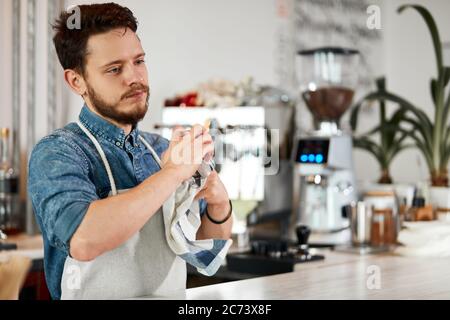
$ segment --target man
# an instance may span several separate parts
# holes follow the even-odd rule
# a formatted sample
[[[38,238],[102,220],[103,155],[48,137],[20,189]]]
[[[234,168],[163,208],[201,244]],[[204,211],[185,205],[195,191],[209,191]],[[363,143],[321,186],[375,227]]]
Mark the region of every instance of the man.
[[[144,118],[148,108],[149,90],[145,54],[137,34],[137,21],[130,10],[113,3],[80,6],[81,29],[69,29],[66,22],[71,13],[63,12],[55,25],[54,44],[64,71],[64,77],[71,90],[82,97],[85,102],[80,114],[78,123],[71,123],[42,139],[34,148],[29,165],[29,192],[44,241],[45,257],[44,263],[47,282],[52,298],[130,298],[141,295],[164,294],[177,289],[186,288],[186,264],[172,252],[165,241],[161,207],[180,185],[195,174],[202,159],[214,151],[213,143],[207,129],[197,124],[189,131],[174,130],[170,143],[159,135],[138,131],[137,123]],[[226,189],[214,170],[196,197],[203,203],[201,225],[197,233],[197,239],[230,239],[232,225],[231,206]],[[179,161],[185,154],[192,155],[189,161]]]

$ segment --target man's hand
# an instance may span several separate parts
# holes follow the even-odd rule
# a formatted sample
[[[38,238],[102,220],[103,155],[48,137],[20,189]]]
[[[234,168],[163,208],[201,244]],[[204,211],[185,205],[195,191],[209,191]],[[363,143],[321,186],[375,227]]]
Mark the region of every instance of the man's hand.
[[[216,171],[212,171],[208,177],[204,186],[197,194],[194,199],[196,200],[203,198],[207,202],[208,206],[208,211],[212,217],[217,218],[218,221],[224,218],[230,210],[229,197],[225,187],[223,183],[220,179],[218,174]]]
[[[179,176],[181,181],[186,180],[193,176],[198,169],[204,157],[208,154],[212,154],[214,151],[214,146],[212,138],[207,129],[199,125],[194,125],[190,131],[185,131],[181,126],[174,129],[168,149],[162,154],[162,169],[173,169]]]
[[[220,221],[225,219],[231,208],[230,207],[229,198],[225,187],[219,177],[216,171],[212,171],[208,177],[204,186],[195,197],[195,201],[202,198],[207,201],[207,208],[209,216],[213,219]],[[233,222],[233,218],[232,216],[222,224],[216,224],[212,222],[205,216],[203,216],[201,225],[196,236],[197,240],[208,239],[230,239]]]

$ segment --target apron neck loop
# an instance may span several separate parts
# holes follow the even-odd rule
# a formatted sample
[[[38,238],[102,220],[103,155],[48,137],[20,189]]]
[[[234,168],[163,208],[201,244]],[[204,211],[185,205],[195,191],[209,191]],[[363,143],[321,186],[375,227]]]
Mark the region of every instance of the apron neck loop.
[[[98,141],[84,125],[77,119],[77,124],[80,128],[88,137],[93,143],[95,147],[100,155],[106,169],[111,188],[111,193],[113,197],[118,194],[116,185],[112,173],[110,166],[105,154]],[[162,162],[161,160],[155,151],[151,146],[143,137],[139,135],[138,137],[150,152],[155,160],[159,166],[161,170],[162,167]]]
[[[150,152],[155,160],[158,164],[161,170],[162,166],[162,162],[161,160],[155,151],[150,145],[143,137],[139,135],[139,138],[146,147]]]

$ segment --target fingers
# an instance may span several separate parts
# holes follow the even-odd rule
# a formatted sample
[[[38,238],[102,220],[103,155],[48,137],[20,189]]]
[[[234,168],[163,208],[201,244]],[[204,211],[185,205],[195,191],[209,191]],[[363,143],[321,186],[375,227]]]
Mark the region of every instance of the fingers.
[[[202,190],[198,192],[194,198],[194,200],[198,200],[204,198],[206,194],[206,190],[204,187]]]
[[[207,153],[204,157],[204,161],[206,162],[210,161],[213,157],[213,153]]]
[[[196,139],[201,139],[203,143],[203,144],[208,143],[214,142],[213,141],[212,136],[208,133],[204,133],[199,137]]]
[[[213,170],[212,170],[208,176],[206,184],[207,186],[211,186],[213,187],[218,183],[218,179],[219,177],[217,171]]]
[[[192,127],[189,133],[192,140],[197,139],[203,136],[205,140],[207,136],[208,138],[206,139],[212,139],[211,135],[209,133],[209,128],[203,126],[198,124],[197,124],[193,126]]]
[[[201,164],[201,163],[207,154],[211,158],[214,153],[214,142],[211,135],[209,134],[207,129],[200,125],[194,125],[191,130],[187,131],[181,126],[176,126],[172,132],[172,139],[169,147],[170,149],[170,158],[178,163],[190,165],[195,164]]]
[[[204,127],[198,124],[197,124],[193,126],[190,131],[191,140],[193,141],[198,138],[202,136],[204,131]]]
[[[205,184],[202,189],[198,192],[194,198],[194,200],[196,200],[204,198],[209,198],[210,196],[211,191],[213,191],[216,181],[215,181],[218,176],[217,172],[213,170],[207,178]]]
[[[202,190],[198,192],[194,198],[194,200],[204,199],[208,202],[209,199],[214,199],[217,195],[217,190],[212,186],[210,186],[206,184]]]
[[[201,159],[205,158],[206,155],[210,154],[210,155],[214,154],[214,142],[210,134],[205,131],[204,130],[202,135],[201,133],[197,138],[195,138],[193,142],[195,150],[201,150]],[[199,132],[200,128],[204,128],[200,126],[197,126],[195,130],[198,130],[196,131],[193,130],[193,134],[195,134],[195,132]]]
[[[172,132],[172,141],[178,141],[185,135],[185,131],[183,127],[181,126],[175,126]]]
[[[214,152],[214,144],[212,143],[208,143],[210,144],[203,145],[202,148],[202,159],[206,159],[204,160],[207,161],[211,158],[211,156]],[[208,156],[208,159],[205,158]]]

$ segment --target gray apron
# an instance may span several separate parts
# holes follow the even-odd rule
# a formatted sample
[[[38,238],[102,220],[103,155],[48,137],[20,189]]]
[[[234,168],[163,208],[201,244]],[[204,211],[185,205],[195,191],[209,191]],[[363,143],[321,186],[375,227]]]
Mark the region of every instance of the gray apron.
[[[122,299],[146,296],[166,296],[186,289],[186,265],[184,260],[174,254],[166,242],[162,209],[160,208],[146,223],[141,230],[120,246],[99,256],[91,262],[80,262],[68,256],[65,262],[61,283],[62,294],[60,299]],[[127,190],[117,190],[108,161],[97,139],[78,121],[79,126],[94,144],[102,159],[109,177],[111,188],[110,196],[114,196],[119,193],[125,192]],[[161,161],[156,153],[146,140],[139,136],[139,138],[149,150],[156,161],[161,167]]]

